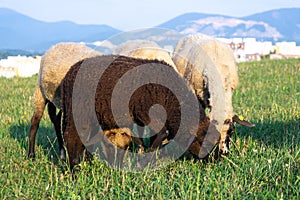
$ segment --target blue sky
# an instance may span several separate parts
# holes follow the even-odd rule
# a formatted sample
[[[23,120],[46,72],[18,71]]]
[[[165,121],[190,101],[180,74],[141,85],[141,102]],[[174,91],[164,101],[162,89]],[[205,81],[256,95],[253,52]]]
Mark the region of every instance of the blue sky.
[[[106,24],[122,30],[131,30],[151,27],[162,23],[181,14],[189,12],[194,12],[218,14],[223,14],[238,17],[244,16],[273,9],[282,8],[300,7],[300,0],[214,0],[122,0],[49,0],[0,0],[0,7],[10,8],[39,20],[50,22],[65,20],[72,21],[81,24]]]

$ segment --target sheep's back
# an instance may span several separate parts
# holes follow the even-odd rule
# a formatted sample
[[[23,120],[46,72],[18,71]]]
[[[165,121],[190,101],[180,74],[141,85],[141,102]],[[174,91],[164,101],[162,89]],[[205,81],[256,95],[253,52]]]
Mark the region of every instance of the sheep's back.
[[[100,53],[82,44],[76,43],[59,43],[48,50],[42,58],[40,67],[39,76],[39,82],[44,98],[54,103],[55,107],[61,108],[61,82],[72,65],[81,60],[85,58],[100,55]]]
[[[163,61],[172,66],[176,71],[177,69],[170,55],[167,51],[163,49],[156,43],[152,41],[144,40],[131,40],[124,43],[119,46],[114,50],[114,54],[122,55],[137,58],[144,59],[148,59],[152,60],[156,59],[160,61]]]
[[[122,102],[122,99],[113,100],[112,96],[118,82],[127,72],[145,64],[147,64],[147,67],[155,70],[158,64],[166,66],[161,70],[173,70],[173,68],[166,63],[162,61],[145,59],[141,59],[123,56],[120,56],[111,63],[109,67],[105,70],[100,79],[97,87],[96,100],[96,111],[98,120],[102,123],[103,129],[116,128],[119,124],[115,121],[111,107],[112,107],[112,101]],[[159,104],[163,106],[167,106],[166,101],[170,98],[174,99],[174,96],[171,97],[170,91],[166,88],[155,84],[147,84],[135,91],[131,97],[130,102],[125,102],[124,105],[129,107],[130,116],[124,114],[124,116],[117,116],[119,120],[125,123],[120,126],[129,126],[135,119],[137,123],[140,121],[141,123],[148,124],[150,120],[149,117],[148,112],[151,106],[155,104]],[[123,84],[128,84],[126,88],[128,88],[128,92],[136,85],[134,78]],[[141,70],[137,70],[136,77],[144,77],[149,76],[146,71]],[[169,101],[175,104],[175,99],[174,101]],[[168,106],[164,108],[168,111]],[[168,98],[164,95],[169,94]]]

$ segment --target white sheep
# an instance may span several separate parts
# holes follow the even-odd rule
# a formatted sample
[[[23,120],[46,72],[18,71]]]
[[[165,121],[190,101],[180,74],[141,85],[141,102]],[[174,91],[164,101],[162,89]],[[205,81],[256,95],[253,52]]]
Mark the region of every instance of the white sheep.
[[[131,57],[143,59],[152,59],[150,60],[156,59],[160,61],[163,61],[170,65],[176,70],[175,64],[174,64],[170,55],[167,51],[163,49],[156,43],[152,41],[144,40],[130,40],[126,42],[125,42],[120,45],[114,50],[113,54],[118,55],[128,56]]]
[[[223,126],[219,130],[221,134],[219,143],[219,147],[222,152],[227,152],[229,147],[229,139],[228,130],[230,130],[230,126],[235,122],[241,122],[234,114],[232,104],[232,97],[234,89],[236,89],[238,84],[238,70],[232,50],[225,44],[212,37],[201,34],[195,34],[197,35],[186,36],[179,40],[174,51],[172,58],[180,75],[186,79],[190,87],[196,94],[201,104],[206,108],[211,108],[210,120],[216,120],[220,115],[219,110],[217,110],[220,97],[220,93],[224,93],[223,97],[225,101],[224,107],[222,108],[222,112],[224,112],[223,121],[216,121]],[[249,126],[253,126],[253,124],[244,122],[243,125]],[[223,84],[222,90],[216,86]],[[221,78],[218,81],[217,77]]]
[[[60,43],[55,45],[48,50],[44,55],[41,60],[40,68],[38,78],[37,84],[34,93],[34,111],[33,115],[31,119],[30,134],[29,145],[29,151],[28,156],[33,158],[35,155],[34,146],[35,148],[35,139],[39,124],[44,112],[46,106],[48,103],[48,112],[51,120],[54,125],[58,141],[59,149],[61,157],[65,160],[65,151],[63,147],[63,141],[61,133],[61,111],[56,115],[56,108],[60,109],[62,108],[61,101],[61,83],[63,79],[70,67],[79,61],[85,58],[100,55],[100,53],[82,44],[78,43],[73,43],[69,42],[67,43]]]

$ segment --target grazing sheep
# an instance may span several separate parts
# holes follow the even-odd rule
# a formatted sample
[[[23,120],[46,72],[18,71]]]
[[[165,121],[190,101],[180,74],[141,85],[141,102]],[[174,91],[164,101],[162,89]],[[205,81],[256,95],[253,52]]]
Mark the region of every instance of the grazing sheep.
[[[59,149],[62,159],[65,159],[65,152],[63,146],[63,141],[61,133],[61,110],[56,116],[56,108],[61,109],[61,82],[67,72],[72,65],[81,60],[85,58],[100,55],[100,53],[84,45],[77,43],[60,43],[55,45],[48,50],[42,58],[40,68],[37,85],[34,94],[34,111],[33,115],[31,119],[30,134],[29,145],[29,150],[28,157],[35,157],[35,151],[34,153],[35,143],[35,139],[39,124],[46,106],[48,103],[48,112],[51,120],[54,125],[58,141]]]
[[[128,56],[131,57],[143,59],[149,59],[153,60],[155,59],[166,62],[168,64],[172,66],[176,70],[175,64],[173,62],[171,57],[167,51],[163,49],[156,43],[151,41],[145,40],[130,40],[120,45],[114,50],[113,54],[118,55]]]
[[[152,41],[146,40],[130,40],[126,42],[125,42],[120,45],[114,50],[113,54],[127,56],[135,58],[144,59],[154,60],[155,59],[166,62],[168,64],[173,67],[173,68],[176,72],[178,70],[173,62],[171,57],[167,51],[163,49],[156,43]],[[143,131],[140,128],[139,131]]]
[[[86,149],[86,147],[90,148],[94,148],[95,144],[97,148],[100,146],[96,144],[100,141],[101,146],[104,156],[111,164],[115,159],[110,156],[115,154],[115,147],[117,147],[126,150],[132,150],[134,146],[134,142],[138,140],[133,137],[133,132],[128,128],[116,128],[108,130],[103,131],[103,135],[97,135],[92,138],[84,144],[81,142],[82,138],[77,134],[71,134],[77,132],[75,124],[71,125],[73,126],[69,126],[67,131],[64,131],[64,139],[66,142],[66,147],[68,151],[69,161],[71,170],[74,166],[80,162]],[[125,153],[121,151],[118,151],[119,157],[122,157]],[[91,156],[90,152],[87,151],[85,155],[89,159]],[[143,149],[139,149],[139,151],[143,152]],[[99,136],[101,137],[96,137]]]
[[[197,35],[187,36],[179,40],[173,54],[173,60],[180,75],[186,79],[190,87],[195,93],[203,107],[211,109],[211,120],[215,120],[217,115],[219,115],[216,110],[217,104],[220,99],[217,95],[221,95],[216,90],[216,85],[221,83],[214,79],[219,74],[214,74],[219,72],[224,89],[225,99],[225,108],[222,108],[225,113],[225,117],[223,121],[217,122],[224,125],[223,126],[220,132],[219,149],[225,153],[228,151],[229,145],[230,128],[234,122],[240,122],[234,114],[232,104],[232,95],[238,84],[238,79],[237,66],[231,49],[227,45],[222,43],[211,37],[197,33]],[[244,122],[243,125],[250,126],[254,126],[253,124]]]
[[[151,138],[151,146],[150,150],[153,150],[161,144],[164,138],[173,139],[178,131],[182,114],[181,112],[182,104],[187,104],[188,109],[195,111],[194,106],[189,104],[194,100],[198,107],[198,102],[194,94],[186,87],[189,93],[184,95],[185,99],[180,103],[176,95],[166,86],[154,83],[143,84],[139,87],[131,94],[130,90],[134,86],[139,84],[140,77],[147,79],[149,74],[145,69],[150,71],[160,70],[160,74],[166,75],[153,77],[159,82],[167,78],[177,81],[170,83],[170,81],[166,81],[175,87],[179,92],[183,91],[182,87],[185,82],[172,67],[161,61],[153,60],[138,59],[124,56],[96,56],[98,57],[88,58],[73,65],[68,72],[65,77],[62,88],[63,112],[63,133],[69,156],[69,161],[71,169],[79,162],[85,148],[82,142],[92,134],[95,138],[98,128],[92,124],[99,123],[104,132],[122,127],[132,127],[134,122],[141,127],[143,127],[154,121],[158,125],[163,125],[159,129],[153,130],[159,126],[150,127],[154,133],[159,133]],[[204,110],[199,107],[200,117],[196,119],[196,125],[194,119],[188,119],[184,135],[179,139],[184,140],[189,140],[190,127],[194,127],[195,136],[199,121],[203,119],[205,115]],[[165,118],[161,116],[159,112],[151,116],[151,107],[158,104],[165,109],[166,114]],[[132,76],[124,83],[120,80],[127,74],[135,70],[134,76]],[[115,116],[113,112],[114,105],[117,110],[122,109],[129,110],[128,116],[126,111]],[[119,80],[123,83],[118,85],[124,86],[127,90],[117,89]],[[115,99],[113,97],[114,91],[118,94],[125,92]],[[114,101],[121,102],[125,101],[125,105],[116,105]],[[91,113],[95,112],[97,122],[95,122]],[[130,100],[128,101],[123,95],[130,95]],[[138,67],[146,65],[143,70]],[[90,95],[88,92],[89,89],[93,91]],[[141,141],[137,144],[142,145]],[[77,135],[80,134],[80,139]],[[138,139],[134,136],[133,139]]]
[[[188,149],[188,151],[194,155],[204,159],[208,157],[210,155],[205,153],[203,154],[201,151],[202,146],[203,148],[203,143],[208,132],[209,128],[211,125],[211,121],[209,117],[204,117],[204,118],[199,124],[197,134],[194,140],[191,144]],[[239,119],[236,115],[232,118],[232,122],[229,122],[228,124],[227,135],[225,139],[226,144],[228,144],[230,142],[230,138],[234,132],[235,128],[234,123],[237,123],[246,126],[251,126],[252,124],[244,120]],[[211,130],[212,134],[217,131],[216,127],[211,127],[210,132]],[[216,157],[214,158],[218,158],[218,152],[216,151],[214,155]],[[203,151],[210,150],[208,149],[207,149]]]

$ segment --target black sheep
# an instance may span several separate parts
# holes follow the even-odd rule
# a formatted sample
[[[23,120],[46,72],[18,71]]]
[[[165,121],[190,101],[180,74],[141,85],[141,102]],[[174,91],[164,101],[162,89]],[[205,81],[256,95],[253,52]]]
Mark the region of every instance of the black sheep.
[[[178,136],[178,140],[186,142],[196,135],[198,127],[198,123],[206,117],[204,112],[193,93],[189,90],[184,81],[172,67],[162,61],[140,59],[122,56],[96,56],[98,57],[88,58],[73,65],[64,78],[62,90],[63,112],[63,130],[71,168],[79,162],[85,148],[80,138],[85,140],[98,134],[99,124],[104,131],[126,127],[132,127],[135,122],[140,128],[154,121],[157,125],[162,125],[160,130],[153,130],[157,127],[150,127],[152,131],[150,152],[161,145],[163,139],[167,138],[168,141],[174,138],[180,127],[183,106],[187,107],[186,111],[196,110],[197,114],[184,121],[187,123],[181,131],[185,133]],[[136,70],[135,78],[132,78],[122,87],[132,89],[138,82],[138,77],[147,77],[151,71],[160,70],[157,74],[157,83],[150,83],[144,84],[134,90],[130,98],[129,102],[125,102],[125,105],[116,105],[117,109],[127,109],[128,115],[126,113],[115,116],[112,109],[112,102],[117,101],[122,102],[122,97],[118,96],[117,100],[113,99],[113,93],[117,91],[116,87],[123,76],[132,70]],[[161,117],[159,112],[154,111],[155,119],[150,119],[149,113],[151,107],[157,104],[161,105],[165,110],[166,117]],[[167,82],[173,85],[172,88],[176,88],[174,92],[167,86],[160,84],[164,79],[168,79]],[[179,92],[184,91],[183,87],[187,88],[183,101],[177,98]],[[132,137],[137,144],[141,145],[141,140],[137,137]],[[140,69],[139,66],[145,66],[149,71]],[[74,118],[74,114],[77,121],[75,125]],[[131,91],[124,91],[127,95]],[[196,101],[196,105],[189,105]],[[86,90],[92,88],[90,93]],[[78,132],[82,137],[78,138]],[[177,80],[171,83],[169,82],[173,80]],[[95,117],[90,113],[95,113]]]

